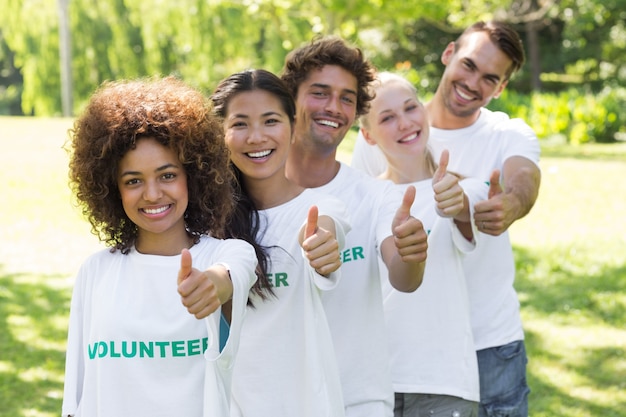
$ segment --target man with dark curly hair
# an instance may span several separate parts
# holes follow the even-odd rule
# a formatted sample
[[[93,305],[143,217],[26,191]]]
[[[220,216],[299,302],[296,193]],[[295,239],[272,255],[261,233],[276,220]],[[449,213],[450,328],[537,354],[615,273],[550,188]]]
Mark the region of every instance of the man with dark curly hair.
[[[256,256],[253,247],[243,240],[223,239],[225,223],[233,207],[229,154],[224,143],[221,123],[212,115],[210,104],[203,94],[173,77],[106,82],[95,92],[70,133],[70,181],[77,201],[95,233],[109,248],[91,255],[80,268],[72,296],[62,412],[64,416],[127,415],[227,415],[229,403],[229,369],[237,350],[242,318],[250,289],[255,283]]]
[[[342,384],[346,417],[387,417],[393,415],[393,393],[389,371],[389,363],[386,345],[380,275],[378,263],[380,257],[389,271],[389,282],[399,291],[410,292],[421,286],[427,247],[427,236],[420,221],[410,216],[410,208],[415,196],[415,187],[409,187],[405,195],[387,183],[370,178],[336,160],[337,148],[357,117],[367,111],[371,98],[367,88],[375,76],[373,68],[359,49],[351,46],[340,38],[326,37],[317,39],[291,52],[287,58],[282,75],[296,99],[296,128],[286,167],[287,177],[303,187],[314,188],[342,199],[348,207],[352,229],[346,237],[345,249],[342,253],[342,280],[334,291],[323,294],[323,302],[331,331]]]

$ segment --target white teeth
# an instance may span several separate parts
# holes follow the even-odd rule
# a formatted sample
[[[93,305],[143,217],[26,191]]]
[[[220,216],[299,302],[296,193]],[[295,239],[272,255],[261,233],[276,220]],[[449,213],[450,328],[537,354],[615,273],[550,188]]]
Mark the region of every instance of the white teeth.
[[[399,143],[403,143],[411,141],[417,138],[417,133],[415,133],[411,135],[400,140]]]
[[[270,154],[271,152],[271,150],[265,150],[263,151],[247,153],[247,157],[248,156],[252,158],[261,158],[266,156]]]
[[[460,89],[455,90],[457,91],[458,95],[462,98],[466,100],[472,100],[473,98],[472,96],[464,94]]]
[[[170,207],[168,206],[163,206],[158,208],[152,209],[144,209],[144,213],[145,212],[148,214],[157,214],[161,213],[165,211]]]
[[[338,123],[326,120],[319,120],[318,123],[321,124],[335,128],[336,128],[340,125]]]

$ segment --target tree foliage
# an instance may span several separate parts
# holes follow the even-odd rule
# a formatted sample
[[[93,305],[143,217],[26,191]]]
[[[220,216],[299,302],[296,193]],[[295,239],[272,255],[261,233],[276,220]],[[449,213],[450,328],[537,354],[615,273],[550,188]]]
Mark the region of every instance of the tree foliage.
[[[537,46],[537,69],[525,67],[510,87],[523,91],[537,88],[532,82],[532,72],[545,72],[544,85],[552,89],[562,88],[563,80],[587,83],[591,89],[608,81],[618,85],[626,85],[626,27],[626,0],[453,0],[446,2],[427,0],[416,2],[400,0],[319,0],[308,2],[289,0],[179,0],[175,2],[164,0],[129,1],[119,0],[65,0],[69,2],[74,112],[78,111],[95,88],[104,80],[137,77],[158,74],[175,74],[208,92],[221,79],[233,72],[259,66],[278,73],[289,51],[319,34],[336,34],[358,44],[379,68],[404,70],[413,81],[431,90],[441,70],[439,57],[446,44],[457,36],[462,28],[476,20],[495,18],[508,21],[523,33],[537,35],[526,39],[526,47]],[[63,0],[0,0],[0,65],[4,74],[16,68],[22,78],[0,77],[0,81],[12,86],[13,97],[18,94],[23,114],[58,115],[61,109],[58,2]],[[0,107],[4,101],[0,89]]]

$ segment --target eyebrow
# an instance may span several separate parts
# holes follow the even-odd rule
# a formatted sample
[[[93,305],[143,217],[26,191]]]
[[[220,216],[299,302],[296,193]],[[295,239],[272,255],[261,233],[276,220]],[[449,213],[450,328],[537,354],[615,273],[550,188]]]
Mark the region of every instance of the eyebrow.
[[[250,116],[246,114],[242,114],[238,113],[239,114],[234,114],[228,117],[229,120],[233,119],[242,118],[248,119]],[[279,112],[275,111],[269,111],[264,113],[263,114],[262,112],[261,117],[265,117],[273,115],[281,116],[283,115]]]
[[[314,83],[310,86],[316,88],[331,89],[331,86],[327,84],[319,83]],[[357,94],[357,92],[351,89],[343,89],[341,90],[345,93],[352,94],[356,96]]]
[[[167,163],[157,168],[154,172],[161,172],[171,168],[179,168],[179,166],[175,164],[169,163]],[[141,172],[137,171],[125,171],[120,174],[120,177],[129,176],[136,176],[141,175]]]
[[[401,103],[404,105],[405,105],[411,102],[416,103],[416,104],[420,102],[417,99],[410,97]],[[393,109],[383,109],[377,114],[381,115],[387,113],[393,112]]]
[[[491,79],[497,81],[495,82],[499,82],[501,81],[501,77],[497,74],[496,74],[487,73],[482,76],[485,78]],[[478,70],[477,66],[473,60],[469,58],[464,58],[464,59],[467,63],[471,65],[472,68]]]

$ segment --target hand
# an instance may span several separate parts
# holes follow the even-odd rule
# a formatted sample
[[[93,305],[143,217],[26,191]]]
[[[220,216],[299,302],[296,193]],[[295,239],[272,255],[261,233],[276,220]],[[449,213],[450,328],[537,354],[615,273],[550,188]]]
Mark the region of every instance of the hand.
[[[488,194],[488,199],[477,203],[474,208],[474,219],[477,226],[481,232],[495,236],[499,235],[508,229],[515,219],[512,216],[512,204],[511,197],[504,193],[500,183],[500,170],[496,169],[492,173],[490,177],[490,184]]]
[[[434,197],[437,203],[436,210],[440,217],[454,218],[463,211],[465,198],[464,191],[459,184],[459,178],[455,175],[448,173],[447,168],[449,160],[449,154],[448,150],[444,150],[441,155],[439,164],[433,176],[432,183],[434,193]]]
[[[334,233],[319,226],[318,223],[318,207],[312,206],[309,210],[306,223],[304,227],[304,236],[301,245],[305,252],[305,256],[309,261],[310,266],[314,268],[318,274],[326,276],[338,269],[341,265],[339,246]]]
[[[218,291],[212,277],[211,271],[208,270],[203,272],[192,267],[192,256],[188,249],[183,249],[181,253],[181,265],[179,271],[177,280],[178,286],[178,291],[181,296],[182,303],[187,309],[189,313],[193,314],[196,318],[201,319],[206,317],[217,310],[222,304],[218,295]]]
[[[414,262],[419,263],[426,261],[427,241],[427,235],[423,227],[422,222],[410,215],[411,207],[415,199],[416,191],[415,186],[409,186],[405,192],[401,206],[397,211],[392,223],[392,233],[394,237],[394,242],[400,257],[403,262]]]

